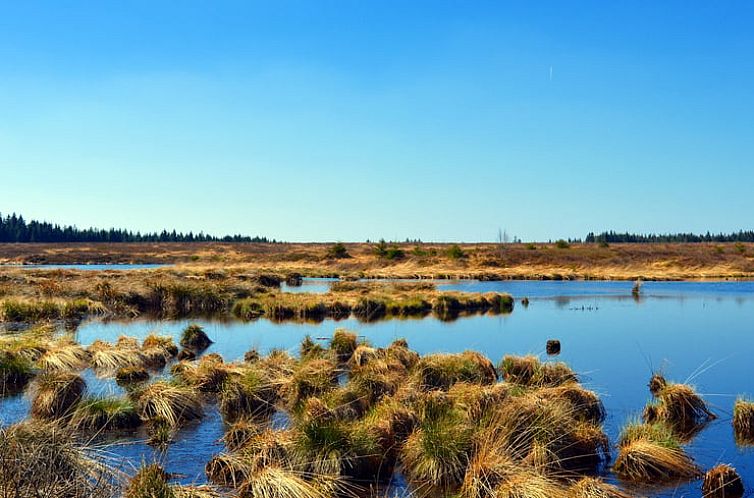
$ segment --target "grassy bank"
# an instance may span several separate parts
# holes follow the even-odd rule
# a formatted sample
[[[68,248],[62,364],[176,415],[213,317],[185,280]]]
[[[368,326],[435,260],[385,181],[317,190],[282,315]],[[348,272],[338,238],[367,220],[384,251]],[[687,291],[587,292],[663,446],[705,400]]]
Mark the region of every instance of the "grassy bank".
[[[241,268],[170,267],[159,269],[122,272],[99,272],[64,270],[5,270],[0,279],[0,321],[26,323],[55,320],[77,321],[92,315],[114,318],[129,318],[141,315],[172,318],[196,316],[231,317],[248,320],[264,317],[275,320],[319,321],[329,318],[341,319],[353,315],[364,321],[395,317],[422,317],[431,313],[444,320],[450,320],[469,313],[510,313],[513,309],[513,299],[505,294],[485,293],[438,292],[431,283],[402,283],[385,281],[341,282],[326,294],[292,293],[280,292],[280,282],[291,275],[249,272]]]
[[[597,244],[459,244],[390,244],[386,245],[359,243],[337,245],[331,244],[233,244],[229,243],[83,244],[0,244],[0,263],[166,263],[206,267],[236,267],[251,271],[269,271],[286,274],[299,273],[305,276],[325,276],[391,278],[471,278],[494,279],[514,278],[535,279],[646,279],[754,278],[754,244],[729,243],[623,244],[604,246]]]

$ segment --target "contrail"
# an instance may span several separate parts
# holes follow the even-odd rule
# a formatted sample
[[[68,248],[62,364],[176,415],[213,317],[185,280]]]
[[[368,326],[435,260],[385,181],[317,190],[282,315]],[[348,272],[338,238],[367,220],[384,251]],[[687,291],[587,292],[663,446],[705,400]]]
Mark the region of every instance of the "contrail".
[[[549,80],[552,81],[553,75],[553,68],[554,67],[550,66],[549,71]]]

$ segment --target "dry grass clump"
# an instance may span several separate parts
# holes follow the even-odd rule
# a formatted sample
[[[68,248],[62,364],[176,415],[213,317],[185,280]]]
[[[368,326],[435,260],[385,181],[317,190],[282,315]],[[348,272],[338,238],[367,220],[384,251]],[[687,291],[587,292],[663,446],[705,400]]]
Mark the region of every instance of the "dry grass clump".
[[[650,390],[655,398],[655,402],[646,404],[643,414],[644,421],[648,423],[662,422],[671,427],[681,437],[686,440],[690,439],[704,427],[709,421],[717,418],[715,414],[710,411],[704,401],[691,386],[668,382],[659,374],[654,374],[651,379],[649,385]]]
[[[754,445],[754,402],[739,397],[735,402],[733,414],[733,424],[735,437],[738,444],[745,445]]]
[[[577,420],[594,424],[601,424],[604,420],[606,416],[606,411],[603,403],[597,394],[584,388],[576,382],[564,384],[556,387],[548,387],[539,389],[536,393],[537,396],[550,399],[563,400],[570,404],[571,410],[570,415]]]
[[[398,339],[389,345],[385,352],[388,358],[399,362],[407,369],[412,369],[418,362],[420,358],[419,354],[409,349],[407,341],[404,339]]]
[[[741,498],[744,494],[744,487],[740,477],[734,468],[728,465],[721,464],[711,469],[705,474],[702,486],[703,498]]]
[[[314,341],[308,333],[302,340],[299,347],[299,354],[302,359],[321,358],[327,356],[329,352],[320,344]]]
[[[26,422],[0,428],[0,495],[4,497],[64,498],[110,498],[117,495],[118,476],[98,459],[94,457],[95,453],[88,447],[78,443],[73,433],[57,424],[36,422]]]
[[[304,479],[293,471],[274,466],[271,466],[260,470],[251,475],[239,489],[239,498],[328,498],[332,495],[326,490],[320,489],[313,483]]]
[[[212,354],[203,356],[197,363],[183,361],[176,364],[171,368],[171,373],[177,378],[186,384],[197,389],[202,392],[211,393],[217,393],[221,391],[224,385],[231,375],[237,369],[234,365],[225,364],[220,356]]]
[[[5,395],[22,391],[33,377],[35,373],[32,362],[19,354],[0,350],[0,397]]]
[[[239,369],[225,381],[220,392],[219,403],[221,412],[227,420],[236,420],[242,417],[264,417],[269,415],[275,410],[275,406],[279,398],[278,385],[275,378],[271,376],[269,371],[256,365],[250,365]]]
[[[619,441],[619,454],[613,466],[614,472],[623,480],[639,483],[654,483],[659,484],[699,477],[700,473],[698,468],[682,448],[672,429],[663,424],[630,424],[623,429]]]
[[[72,372],[82,370],[87,367],[90,359],[89,353],[79,345],[72,343],[64,342],[59,344],[53,345],[42,354],[37,361],[37,365],[42,369],[52,371],[65,371]]]
[[[96,340],[89,346],[87,350],[91,357],[91,365],[98,373],[108,375],[113,373],[122,368],[144,366],[144,357],[140,350],[128,341],[119,340],[120,344],[113,345],[104,341]]]
[[[564,363],[542,363],[536,356],[518,356],[506,355],[503,359],[499,367],[504,379],[508,382],[528,387],[554,387],[569,383],[574,383],[578,381],[576,374]]]
[[[135,400],[138,413],[145,420],[156,420],[163,421],[171,427],[175,427],[184,422],[201,418],[203,414],[201,399],[194,390],[189,387],[173,384],[163,381],[158,381],[143,388],[131,394]]]
[[[510,397],[486,418],[483,430],[486,437],[500,441],[508,453],[516,460],[538,471],[560,473],[594,471],[609,457],[609,441],[599,425],[578,420],[570,403],[564,399],[541,397],[535,391],[524,395]]]
[[[471,456],[474,431],[472,425],[463,412],[455,408],[444,393],[436,392],[423,397],[419,409],[421,420],[418,426],[407,439],[401,450],[401,461],[406,477],[420,489],[439,488],[445,490],[455,489],[463,482]]]
[[[213,342],[209,338],[201,326],[196,324],[193,324],[186,327],[182,333],[180,341],[180,345],[185,348],[200,352],[208,348]]]
[[[271,466],[276,466],[290,470],[294,469],[291,452],[293,443],[293,437],[290,431],[276,431],[268,429],[259,431],[257,426],[257,431],[246,433],[243,443],[230,453],[222,453],[214,457],[205,467],[205,472],[211,482],[226,487],[238,488],[255,473]]]
[[[71,418],[71,426],[79,430],[105,431],[110,430],[133,429],[141,425],[141,420],[137,413],[135,408],[129,400],[120,398],[89,397],[81,400],[74,411]]]
[[[420,389],[426,390],[431,389],[439,389],[446,390],[457,382],[463,382],[487,385],[497,381],[497,373],[491,361],[479,353],[471,351],[467,351],[459,354],[439,354],[429,355],[421,358],[415,368],[416,381]]]
[[[222,440],[226,448],[230,451],[237,451],[245,446],[256,436],[261,432],[261,427],[258,421],[245,418],[239,418],[227,427]]]
[[[168,361],[174,358],[178,355],[178,349],[171,336],[159,336],[155,334],[151,334],[144,339],[141,348],[141,352],[143,357],[144,365],[149,368],[160,369],[166,365]]]
[[[357,347],[357,335],[344,329],[337,329],[334,333],[332,338],[330,341],[330,348],[336,355],[339,362],[344,363],[350,359]]]
[[[616,487],[605,482],[600,479],[592,477],[583,477],[573,484],[570,489],[569,498],[632,498],[632,495],[628,494]]]
[[[140,383],[149,380],[149,374],[145,368],[141,367],[125,367],[117,370],[115,377],[117,383],[123,386],[127,386]]]
[[[149,464],[141,467],[137,472],[130,480],[123,494],[123,498],[175,498],[176,496],[168,481],[170,477],[158,464]]]
[[[298,365],[285,386],[285,391],[289,405],[295,410],[301,407],[308,397],[323,395],[336,387],[338,383],[338,371],[336,366],[332,361],[325,359],[312,359],[314,360],[305,361]]]
[[[31,405],[31,412],[34,417],[51,420],[66,417],[71,413],[83,396],[86,386],[84,380],[79,376],[73,373],[57,372],[44,372],[37,377],[30,387]]]

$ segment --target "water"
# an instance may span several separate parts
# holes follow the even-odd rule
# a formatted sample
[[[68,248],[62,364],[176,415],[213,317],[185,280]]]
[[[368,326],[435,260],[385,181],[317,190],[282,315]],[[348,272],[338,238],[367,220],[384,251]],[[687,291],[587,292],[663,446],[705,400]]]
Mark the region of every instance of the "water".
[[[285,282],[281,282],[281,289],[283,292],[298,293],[313,293],[320,294],[328,292],[332,283],[340,280],[337,278],[303,278],[300,286],[293,286],[289,285]]]
[[[353,319],[336,322],[328,320],[318,324],[278,323],[263,320],[247,323],[200,322],[215,342],[207,352],[217,352],[229,361],[240,358],[252,346],[264,353],[277,346],[296,351],[302,336],[329,337],[337,327],[352,328],[378,346],[385,346],[397,338],[406,337],[411,347],[422,354],[470,349],[481,351],[497,363],[504,354],[544,354],[546,339],[557,338],[563,343],[560,357],[580,373],[584,384],[601,395],[608,412],[605,428],[613,443],[625,421],[638,416],[650,396],[646,384],[653,370],[661,370],[670,380],[692,382],[720,417],[704,430],[687,449],[704,469],[721,462],[735,465],[748,485],[754,484],[754,450],[735,447],[731,424],[733,402],[738,394],[754,395],[750,356],[754,346],[754,285],[750,282],[646,282],[639,301],[630,297],[631,282],[510,282],[447,282],[464,290],[501,291],[531,298],[528,308],[518,304],[511,315],[466,317],[450,323],[432,318],[361,323]],[[182,473],[184,482],[202,481],[205,462],[222,448],[216,441],[222,434],[222,421],[211,406],[204,422],[185,428],[163,458],[170,472]],[[113,341],[121,334],[144,337],[152,330],[177,337],[189,321],[156,322],[139,320],[125,323],[89,321],[78,328],[77,339],[85,345],[97,338]],[[152,456],[152,450],[141,442],[132,442],[110,450],[138,464],[142,456]],[[24,416],[23,396],[0,401],[0,420]],[[656,494],[663,497],[700,496],[700,482]]]
[[[133,270],[152,269],[171,266],[167,264],[128,264],[115,263],[111,264],[41,264],[19,265],[0,265],[0,271],[4,268],[10,268],[54,270],[88,270],[95,271],[118,270]]]
[[[517,298],[527,297],[532,298],[593,297],[612,297],[630,296],[634,282],[623,281],[550,280],[546,281],[522,280],[481,281],[475,280],[457,280],[408,279],[391,281],[408,282],[433,282],[439,291],[484,292],[496,292],[507,293]],[[754,281],[649,281],[641,283],[641,292],[644,297],[677,297],[682,298],[694,296],[725,296],[754,295]],[[300,287],[291,287],[284,283],[280,287],[285,292],[327,293],[334,282],[339,282],[338,278],[304,278]],[[361,282],[374,282],[374,280],[364,279]]]

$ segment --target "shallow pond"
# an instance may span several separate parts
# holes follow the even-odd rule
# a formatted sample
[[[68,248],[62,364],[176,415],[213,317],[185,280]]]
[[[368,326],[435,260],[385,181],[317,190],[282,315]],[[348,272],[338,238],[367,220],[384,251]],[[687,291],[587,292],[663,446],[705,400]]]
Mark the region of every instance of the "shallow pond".
[[[396,338],[405,337],[411,347],[421,353],[480,350],[497,363],[505,353],[545,355],[546,339],[556,338],[562,341],[562,354],[557,358],[567,362],[581,375],[584,385],[600,393],[608,411],[606,429],[613,443],[624,422],[638,416],[650,396],[646,384],[653,370],[660,370],[671,380],[694,383],[719,416],[687,448],[701,466],[708,468],[719,462],[734,464],[748,486],[754,485],[754,450],[735,447],[731,424],[733,402],[738,394],[754,394],[750,355],[754,347],[754,285],[749,282],[646,282],[639,300],[630,297],[631,282],[448,282],[447,286],[460,285],[459,290],[504,291],[531,298],[528,308],[518,304],[511,315],[465,317],[449,323],[432,318],[361,323],[352,319],[336,322],[328,320],[318,324],[274,323],[266,320],[224,323],[199,321],[215,342],[207,352],[218,352],[228,361],[241,358],[252,346],[264,353],[278,346],[295,352],[303,335],[327,339],[338,327],[352,328],[378,346],[386,346]],[[220,416],[211,406],[203,423],[185,427],[163,457],[169,471],[182,475],[182,482],[203,482],[205,462],[223,448],[216,441],[223,434]],[[112,341],[122,334],[144,338],[151,330],[177,337],[189,321],[156,322],[139,320],[125,323],[90,321],[78,328],[77,339],[85,345],[98,338]],[[130,442],[107,449],[115,456],[137,464],[156,455],[142,442]],[[28,413],[27,401],[21,396],[0,401],[0,420],[9,423]],[[701,496],[699,481],[679,488],[664,491],[653,496]],[[119,389],[110,382],[98,382],[88,377],[94,390]]]

